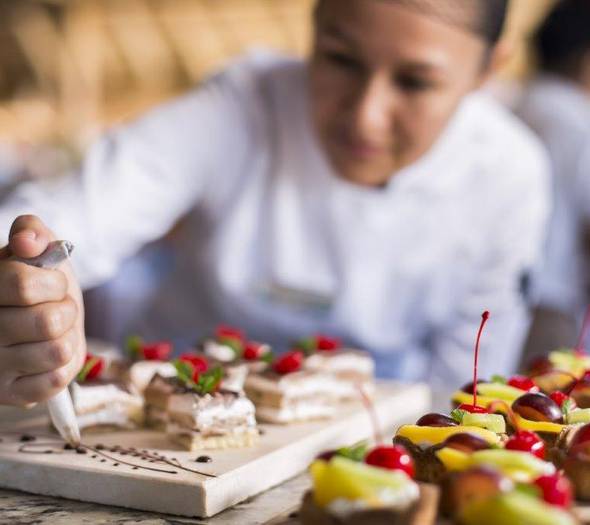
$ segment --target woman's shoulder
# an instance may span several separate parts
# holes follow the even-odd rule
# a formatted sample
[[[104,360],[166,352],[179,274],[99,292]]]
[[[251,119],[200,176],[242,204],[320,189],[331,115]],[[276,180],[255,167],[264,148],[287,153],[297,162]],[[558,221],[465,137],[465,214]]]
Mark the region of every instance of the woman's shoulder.
[[[461,109],[462,127],[464,134],[465,145],[483,162],[490,163],[497,168],[501,168],[506,177],[512,180],[513,185],[519,177],[524,182],[529,183],[533,182],[531,178],[545,177],[548,170],[548,158],[546,150],[541,141],[529,127],[506,107],[485,92],[476,92],[468,97]],[[497,173],[500,178],[503,174]]]

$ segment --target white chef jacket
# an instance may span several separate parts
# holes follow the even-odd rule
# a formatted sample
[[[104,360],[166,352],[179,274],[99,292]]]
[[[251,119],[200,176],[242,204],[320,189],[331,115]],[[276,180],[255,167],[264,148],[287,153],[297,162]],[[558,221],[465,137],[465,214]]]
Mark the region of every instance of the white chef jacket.
[[[523,276],[532,268],[539,251],[547,208],[546,165],[543,150],[529,131],[493,101],[478,93],[466,99],[434,147],[420,161],[396,174],[385,188],[359,187],[336,176],[318,144],[310,122],[305,63],[269,54],[253,54],[239,60],[193,92],[148,114],[136,122],[112,131],[91,149],[80,175],[48,190],[32,185],[24,186],[0,212],[0,222],[6,229],[18,213],[36,213],[61,236],[77,245],[74,260],[82,286],[95,285],[114,275],[121,261],[147,242],[164,234],[180,216],[187,215],[176,268],[154,302],[145,306],[142,335],[194,341],[220,321],[242,327],[253,337],[283,347],[289,340],[317,332],[339,335],[348,343],[374,352],[380,375],[410,379],[425,378],[448,387],[470,378],[472,351],[482,311],[492,312],[480,359],[483,374],[506,371],[514,366],[526,325],[526,309],[521,291]]]
[[[584,231],[590,231],[590,97],[572,82],[553,75],[541,75],[529,85],[516,111],[540,137],[547,147],[552,165],[552,177],[554,204],[543,261],[534,285],[536,295],[542,305],[569,314],[582,315],[589,301],[590,261],[585,245],[590,239],[584,239]]]

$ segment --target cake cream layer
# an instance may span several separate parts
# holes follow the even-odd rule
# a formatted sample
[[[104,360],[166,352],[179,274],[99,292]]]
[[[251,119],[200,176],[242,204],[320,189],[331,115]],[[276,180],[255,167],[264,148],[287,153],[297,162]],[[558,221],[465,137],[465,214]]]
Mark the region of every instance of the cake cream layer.
[[[167,409],[170,425],[177,424],[187,430],[198,432],[204,435],[220,435],[231,432],[240,427],[256,428],[255,408],[252,402],[244,396],[233,393],[217,392],[213,394],[200,395],[195,393],[177,393],[170,396]]]
[[[163,378],[176,377],[176,371],[174,367],[171,363],[160,361],[155,361],[145,360],[143,361],[138,361],[131,365],[127,375],[129,383],[139,392],[143,393],[155,376],[158,375]]]
[[[256,414],[258,419],[263,422],[284,424],[299,421],[305,421],[313,419],[321,419],[330,418],[334,416],[336,412],[336,406],[332,403],[323,403],[307,399],[292,402],[284,406],[276,407],[262,405],[258,405],[256,409]]]
[[[113,406],[118,406],[129,407],[130,410],[143,408],[143,399],[139,396],[128,392],[116,383],[88,383],[80,384],[73,382],[70,387],[75,410],[77,415],[82,415],[98,411]]]
[[[372,379],[374,377],[375,369],[374,361],[369,353],[358,350],[351,350],[346,349],[330,352],[318,352],[306,358],[304,362],[304,367],[306,370],[326,372],[332,373],[342,377],[350,378],[352,380]]]

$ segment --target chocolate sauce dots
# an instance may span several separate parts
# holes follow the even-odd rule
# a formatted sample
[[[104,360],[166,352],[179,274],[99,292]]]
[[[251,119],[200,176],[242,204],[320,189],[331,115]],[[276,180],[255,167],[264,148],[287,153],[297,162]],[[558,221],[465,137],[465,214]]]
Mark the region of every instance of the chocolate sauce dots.
[[[23,434],[22,436],[21,434],[20,441],[23,442],[31,442],[36,440],[37,439],[35,436],[28,434]]]
[[[206,455],[204,455],[197,457],[195,460],[195,462],[202,463],[208,463],[212,462],[212,458],[211,457]]]

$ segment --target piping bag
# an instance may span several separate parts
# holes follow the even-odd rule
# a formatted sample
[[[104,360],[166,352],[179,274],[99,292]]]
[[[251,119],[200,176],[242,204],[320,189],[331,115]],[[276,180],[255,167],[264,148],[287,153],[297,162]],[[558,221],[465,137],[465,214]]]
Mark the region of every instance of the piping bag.
[[[76,446],[80,445],[80,433],[70,393],[67,386],[63,391],[47,401],[48,410],[53,424],[63,438],[71,445]],[[33,266],[41,268],[55,268],[61,263],[69,258],[73,250],[73,244],[68,241],[60,240],[49,243],[47,249],[40,255],[33,258],[25,259],[12,256],[11,259]]]

